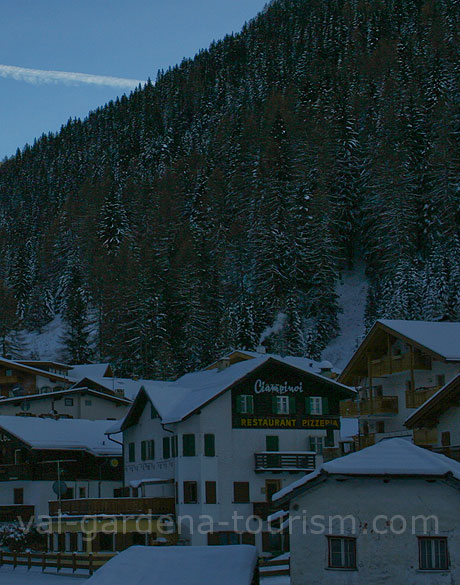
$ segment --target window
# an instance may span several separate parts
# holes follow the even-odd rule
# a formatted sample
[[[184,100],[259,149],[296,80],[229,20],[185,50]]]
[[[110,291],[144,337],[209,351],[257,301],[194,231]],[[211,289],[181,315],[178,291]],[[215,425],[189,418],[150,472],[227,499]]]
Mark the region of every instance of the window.
[[[424,537],[419,537],[419,568],[422,570],[447,570],[449,566],[447,543],[447,538],[441,537],[430,538]]]
[[[184,503],[198,503],[198,496],[197,481],[184,481],[183,487],[184,489]]]
[[[447,447],[451,446],[451,436],[450,431],[445,431],[441,432],[441,444],[443,447]]]
[[[79,498],[82,499],[86,498],[86,487],[79,487]]]
[[[342,537],[328,537],[329,555],[329,568],[352,569],[356,569],[356,541],[354,538]]]
[[[385,431],[385,422],[383,421],[377,421],[376,424],[376,432],[379,433],[384,433]]]
[[[65,406],[73,406],[74,404],[74,399],[72,398],[65,398],[64,402]]]
[[[444,386],[445,384],[445,375],[443,374],[439,374],[437,375],[436,376],[436,386]]]
[[[149,460],[153,460],[155,457],[155,449],[154,440],[146,440],[141,442],[141,460],[144,461]]]
[[[254,397],[251,395],[240,395],[242,396],[237,396],[236,401],[237,401],[236,406],[237,413],[246,414],[254,414]]]
[[[306,402],[305,406],[306,414],[317,415],[322,415],[329,414],[328,398],[326,397],[311,396],[306,398]]]
[[[296,410],[296,404],[295,397],[291,397],[282,395],[272,396],[273,404],[273,410],[275,414],[294,414]]]
[[[282,484],[281,480],[277,479],[269,479],[265,480],[265,489],[266,501],[271,503],[273,494],[277,492],[281,489],[282,485]]]
[[[171,438],[171,445],[172,457],[175,458],[178,456],[178,437],[179,436],[175,435]]]
[[[206,481],[205,484],[205,491],[206,503],[209,504],[216,504],[217,502],[216,487],[216,482],[214,481]]]
[[[266,451],[275,451],[273,452],[279,451],[279,438],[280,437],[271,435],[272,436],[266,436]]]
[[[324,446],[327,447],[334,447],[335,442],[334,435],[334,430],[332,429],[327,429],[326,432],[326,436],[324,442]]]
[[[193,434],[184,434],[183,437],[183,455],[184,457],[191,456],[195,456],[196,453],[195,448],[195,435]]]
[[[12,377],[13,375],[13,370],[9,369],[8,368],[5,372],[5,376],[8,377]]]
[[[319,455],[322,455],[323,451],[323,437],[317,436],[310,436],[309,439],[309,450],[314,452]]]
[[[135,462],[136,458],[135,448],[135,444],[134,442],[130,442],[128,445],[128,461],[131,462]]]
[[[170,440],[170,438],[168,437],[164,437],[163,440],[163,459],[169,459],[171,455]]]
[[[90,399],[85,399],[85,406],[91,406],[92,404],[92,400]]]
[[[233,486],[234,490],[234,503],[249,503],[250,499],[249,482],[234,482]]]
[[[14,488],[14,504],[19,505],[25,504],[24,503],[24,489],[22,488]]]
[[[205,434],[204,437],[204,455],[210,457],[214,457],[215,455],[215,435],[213,434]]]

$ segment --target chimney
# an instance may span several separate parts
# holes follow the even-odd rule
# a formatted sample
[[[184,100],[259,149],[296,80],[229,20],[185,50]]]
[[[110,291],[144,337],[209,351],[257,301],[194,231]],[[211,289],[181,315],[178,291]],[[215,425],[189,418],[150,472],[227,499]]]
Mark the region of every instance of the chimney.
[[[227,357],[220,359],[217,363],[217,367],[218,371],[221,371],[225,369],[230,366],[230,361],[228,357]]]
[[[325,377],[331,378],[335,378],[335,374],[332,370],[333,366],[332,365],[329,361],[324,361],[320,363],[320,374]]]

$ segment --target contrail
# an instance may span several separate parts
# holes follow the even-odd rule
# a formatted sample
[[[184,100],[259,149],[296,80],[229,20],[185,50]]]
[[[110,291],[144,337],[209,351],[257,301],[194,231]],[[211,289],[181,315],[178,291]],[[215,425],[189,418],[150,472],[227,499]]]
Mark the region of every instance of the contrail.
[[[107,76],[96,75],[72,72],[33,69],[21,67],[5,65],[0,65],[0,77],[7,78],[12,78],[16,80],[34,84],[42,84],[46,83],[72,85],[80,85],[84,84],[100,86],[107,86],[119,88],[133,88],[140,84],[143,85],[145,81]]]

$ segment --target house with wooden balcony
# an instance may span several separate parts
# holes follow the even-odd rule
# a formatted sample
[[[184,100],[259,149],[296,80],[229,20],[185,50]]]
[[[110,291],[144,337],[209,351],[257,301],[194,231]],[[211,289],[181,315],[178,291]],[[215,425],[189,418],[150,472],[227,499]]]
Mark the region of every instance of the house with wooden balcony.
[[[261,535],[255,528],[260,520],[264,521],[270,512],[272,494],[323,462],[323,453],[339,452],[340,425],[339,402],[353,396],[355,392],[321,370],[320,364],[311,360],[234,351],[204,370],[184,375],[174,382],[151,382],[144,385],[123,421],[114,424],[109,433],[120,440],[118,433],[123,435],[126,496],[152,498],[174,498],[176,503],[176,518],[189,518],[176,526],[181,543],[194,545],[243,544],[256,544],[262,553],[281,552],[288,544],[282,535],[269,535],[265,524]],[[200,526],[203,518],[212,519],[212,525]],[[237,525],[234,520],[235,513],[240,517]]]
[[[442,387],[460,373],[460,323],[393,320],[379,320],[374,325],[338,378],[339,381],[357,389],[356,397],[343,401],[340,406],[340,412],[343,417],[358,418],[360,422],[359,448],[366,447],[385,437],[400,436],[410,433],[404,423],[416,409],[422,406]]]
[[[418,445],[460,461],[460,373],[441,388],[408,417],[405,423],[406,427],[412,431],[414,443]]]
[[[113,497],[114,490],[122,486],[122,450],[120,445],[109,440],[105,433],[111,422],[106,420],[98,421],[78,419],[54,419],[35,417],[0,416],[0,522],[21,518],[26,522],[33,516],[36,522],[40,522],[40,517],[48,515],[48,504],[50,500],[65,500]]]

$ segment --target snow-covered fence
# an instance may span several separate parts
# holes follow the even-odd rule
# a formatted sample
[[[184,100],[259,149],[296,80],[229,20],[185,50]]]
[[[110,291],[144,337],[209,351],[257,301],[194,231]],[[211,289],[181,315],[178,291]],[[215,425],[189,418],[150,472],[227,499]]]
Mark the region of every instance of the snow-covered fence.
[[[34,567],[41,567],[43,572],[49,568],[54,568],[58,572],[62,569],[69,569],[75,572],[78,570],[86,570],[91,575],[100,567],[113,557],[117,553],[101,553],[97,554],[49,552],[8,552],[0,550],[0,568],[4,565],[11,565],[15,568],[18,566],[27,566],[28,570]]]

